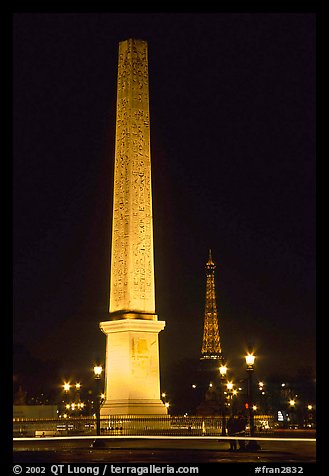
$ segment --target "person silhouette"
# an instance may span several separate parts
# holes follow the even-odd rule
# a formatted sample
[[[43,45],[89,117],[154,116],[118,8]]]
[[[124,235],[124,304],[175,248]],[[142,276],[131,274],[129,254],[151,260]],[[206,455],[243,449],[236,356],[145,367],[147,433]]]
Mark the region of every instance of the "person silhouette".
[[[246,419],[243,415],[242,413],[239,413],[236,424],[237,429],[237,433],[242,436],[245,436],[246,426]],[[245,440],[238,440],[239,448],[242,451],[246,449],[246,447]]]
[[[233,417],[235,416],[230,416],[229,420],[228,418],[227,426],[228,436],[234,436],[237,432],[238,428],[237,427],[237,419]],[[233,439],[231,439],[229,440],[230,444],[230,451],[236,451],[237,449],[237,440]]]

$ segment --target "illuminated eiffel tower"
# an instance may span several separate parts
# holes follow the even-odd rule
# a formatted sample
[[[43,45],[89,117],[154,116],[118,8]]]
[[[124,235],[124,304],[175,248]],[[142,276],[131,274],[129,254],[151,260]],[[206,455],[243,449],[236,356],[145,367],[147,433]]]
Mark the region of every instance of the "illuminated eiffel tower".
[[[199,372],[200,370],[200,382],[203,394],[202,400],[196,409],[196,414],[201,415],[215,416],[221,414],[221,402],[219,380],[219,368],[223,362],[223,357],[221,348],[216,299],[215,286],[215,265],[212,259],[211,250],[209,250],[209,257],[206,266],[206,293],[203,336]]]
[[[219,330],[215,288],[215,269],[216,267],[212,259],[211,250],[209,250],[209,258],[206,264],[206,295],[204,319],[203,339],[201,353],[201,360],[205,360],[212,361],[218,368],[218,364],[223,360],[220,339],[220,335]]]

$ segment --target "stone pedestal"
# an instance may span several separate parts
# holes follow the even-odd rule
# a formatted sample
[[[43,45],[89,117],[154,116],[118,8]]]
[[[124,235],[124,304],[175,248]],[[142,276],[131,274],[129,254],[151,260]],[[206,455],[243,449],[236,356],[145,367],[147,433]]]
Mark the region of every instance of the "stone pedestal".
[[[158,333],[165,328],[165,321],[152,320],[158,317],[154,315],[146,319],[125,319],[101,322],[100,327],[107,337],[106,348],[106,370],[105,390],[106,400],[101,409],[101,416],[116,415],[167,415],[167,410],[160,398],[159,350],[158,345]]]

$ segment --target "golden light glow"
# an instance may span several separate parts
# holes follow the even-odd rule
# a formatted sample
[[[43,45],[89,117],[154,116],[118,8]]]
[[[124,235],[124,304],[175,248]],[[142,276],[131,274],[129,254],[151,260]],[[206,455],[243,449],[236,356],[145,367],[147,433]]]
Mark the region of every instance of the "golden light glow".
[[[64,382],[63,387],[65,392],[68,392],[70,389],[71,385],[68,383]]]
[[[233,383],[231,382],[227,382],[227,384],[226,385],[228,390],[232,390],[233,388]]]
[[[290,406],[294,406],[296,402],[294,401],[296,400],[292,399],[289,401]]]
[[[166,402],[165,405],[166,408],[170,408],[168,407],[170,406],[168,402]]]
[[[255,405],[253,405],[252,408],[255,412],[257,410],[257,406]]]
[[[223,378],[226,375],[227,371],[227,366],[223,365],[219,368],[220,374]]]
[[[77,390],[80,390],[81,386],[82,385],[78,382],[78,384],[77,382],[75,386]]]
[[[307,405],[308,410],[312,410],[313,408],[313,406],[309,404],[308,407]]]
[[[255,357],[253,354],[248,353],[245,357],[246,363],[248,367],[252,367],[254,365]]]

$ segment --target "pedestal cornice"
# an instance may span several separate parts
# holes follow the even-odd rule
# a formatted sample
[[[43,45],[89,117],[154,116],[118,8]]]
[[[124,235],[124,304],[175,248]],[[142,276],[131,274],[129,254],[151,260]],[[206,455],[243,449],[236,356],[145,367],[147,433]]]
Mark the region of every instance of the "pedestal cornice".
[[[99,324],[101,330],[106,334],[117,332],[125,332],[129,331],[142,332],[159,332],[164,329],[166,323],[164,321],[140,319],[122,319],[120,320],[104,321]]]
[[[151,320],[156,321],[158,316],[154,313],[147,313],[135,311],[125,310],[121,310],[123,311],[118,311],[110,313],[109,316],[109,320],[113,320],[132,319]]]

